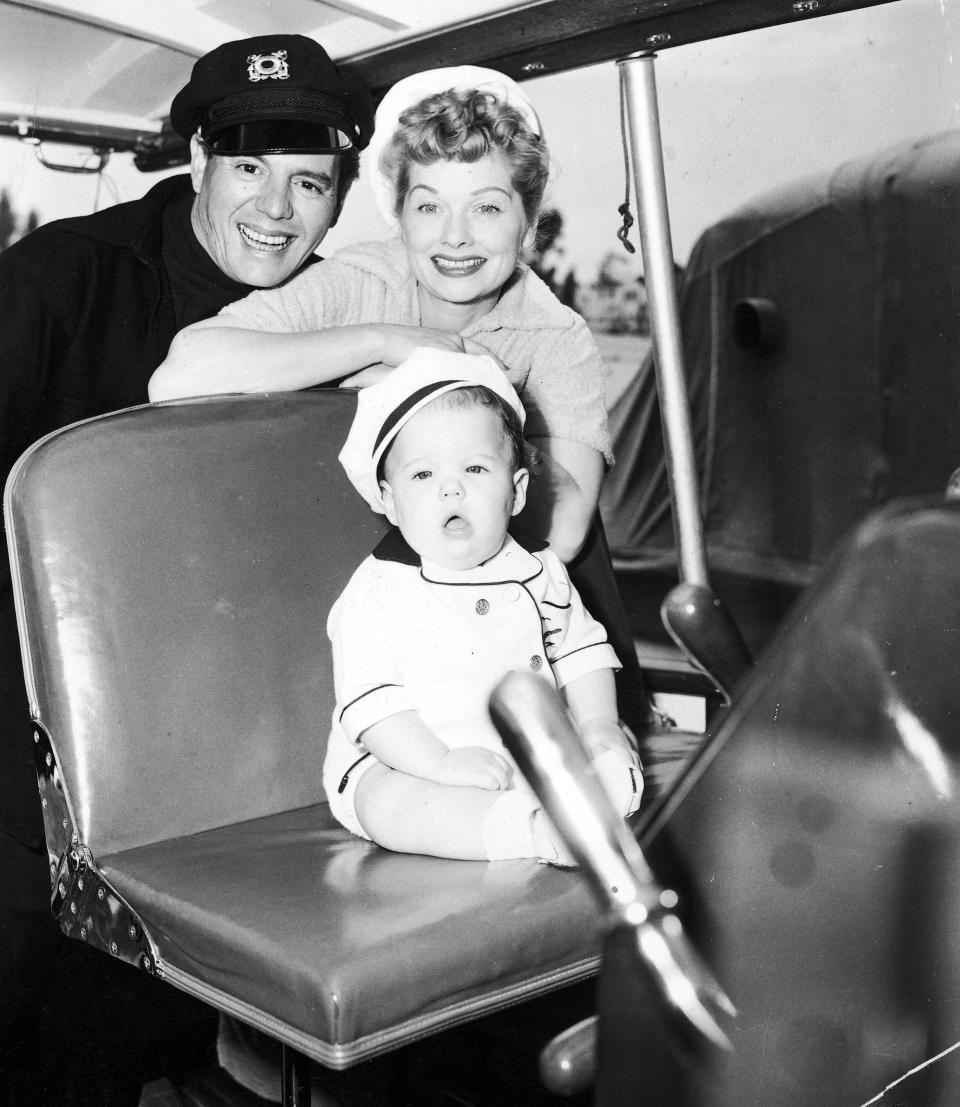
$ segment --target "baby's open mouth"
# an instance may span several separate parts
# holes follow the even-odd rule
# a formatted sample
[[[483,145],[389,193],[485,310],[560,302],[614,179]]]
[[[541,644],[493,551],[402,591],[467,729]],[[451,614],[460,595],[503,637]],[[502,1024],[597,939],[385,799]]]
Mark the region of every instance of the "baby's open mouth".
[[[444,275],[458,277],[471,275],[479,270],[486,261],[485,257],[453,258],[445,257],[441,255],[433,255],[431,259],[436,268]]]
[[[266,253],[278,253],[284,250],[294,236],[280,234],[268,235],[255,230],[243,224],[238,224],[238,228],[244,241],[253,248]]]
[[[449,532],[459,532],[466,528],[468,524],[461,516],[455,514],[450,516],[444,523],[444,529]]]

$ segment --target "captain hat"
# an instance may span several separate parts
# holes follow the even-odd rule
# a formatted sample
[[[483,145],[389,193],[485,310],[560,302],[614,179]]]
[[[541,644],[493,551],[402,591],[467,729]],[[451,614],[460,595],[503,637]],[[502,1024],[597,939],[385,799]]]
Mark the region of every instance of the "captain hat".
[[[493,357],[443,351],[435,348],[418,347],[409,357],[381,380],[359,392],[354,420],[339,459],[353,485],[375,512],[384,513],[384,504],[378,478],[378,469],[386,450],[402,428],[417,412],[444,393],[463,387],[482,386],[499,396],[517,415],[522,428],[525,420],[525,412],[518,396],[503,370]]]
[[[273,34],[226,42],[195,61],[189,82],[174,96],[169,119],[174,130],[187,139],[197,132],[215,154],[336,153],[350,148],[365,149],[373,132],[373,107],[369,90],[359,78],[337,67],[321,45],[309,37],[295,34]]]

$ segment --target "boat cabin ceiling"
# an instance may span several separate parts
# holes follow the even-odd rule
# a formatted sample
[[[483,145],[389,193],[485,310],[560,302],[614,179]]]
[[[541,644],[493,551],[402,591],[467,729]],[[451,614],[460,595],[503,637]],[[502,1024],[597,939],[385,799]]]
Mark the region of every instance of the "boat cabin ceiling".
[[[0,29],[5,48],[5,65],[0,73],[0,133],[35,141],[69,142],[111,151],[132,151],[141,170],[163,168],[186,160],[182,140],[170,131],[165,112],[193,60],[226,40],[273,32],[278,28],[318,38],[336,60],[360,72],[377,96],[399,78],[417,69],[464,63],[497,67],[519,80],[612,60],[630,52],[658,50],[753,29],[892,2],[888,0],[629,0],[524,0],[512,3],[497,0],[331,0],[167,0],[162,4],[137,0],[0,0]]]

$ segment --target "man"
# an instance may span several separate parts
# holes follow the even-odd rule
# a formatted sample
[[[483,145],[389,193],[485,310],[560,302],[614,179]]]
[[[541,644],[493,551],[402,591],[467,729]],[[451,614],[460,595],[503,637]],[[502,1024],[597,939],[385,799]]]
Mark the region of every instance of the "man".
[[[308,261],[339,213],[373,128],[372,104],[367,90],[338,70],[318,43],[299,35],[271,35],[223,44],[196,62],[190,80],[172,101],[171,124],[191,144],[190,174],[162,180],[139,200],[39,228],[0,255],[0,480],[4,481],[15,459],[36,439],[71,422],[147,401],[147,383],[177,331],[257,288],[281,284]],[[0,943],[0,1086],[10,1103],[138,1103],[144,1057],[164,1046],[158,1023],[148,1027],[142,1017],[175,994],[135,971],[62,936],[49,910],[50,886],[7,559],[0,557]],[[172,1025],[184,1020],[180,1007],[158,1015]]]

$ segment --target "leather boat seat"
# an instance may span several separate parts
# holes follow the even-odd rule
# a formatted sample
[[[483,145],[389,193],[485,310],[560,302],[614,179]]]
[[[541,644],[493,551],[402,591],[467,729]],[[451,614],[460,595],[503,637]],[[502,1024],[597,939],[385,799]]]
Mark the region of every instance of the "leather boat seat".
[[[336,460],[356,404],[352,393],[327,391],[179,402],[123,410],[52,433],[22,456],[7,485],[5,507],[53,884],[53,909],[66,933],[134,963],[330,1067],[341,1068],[436,1031],[590,976],[599,964],[596,907],[579,875],[528,861],[487,864],[397,855],[352,837],[333,821],[322,792],[321,765],[334,698],[325,622],[330,605],[380,534],[383,523],[357,497]]]

